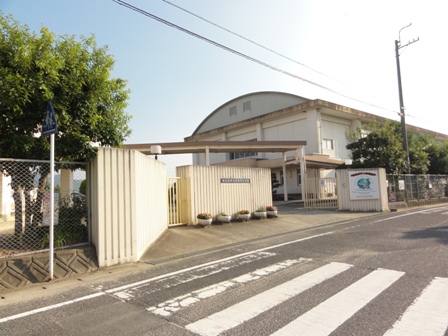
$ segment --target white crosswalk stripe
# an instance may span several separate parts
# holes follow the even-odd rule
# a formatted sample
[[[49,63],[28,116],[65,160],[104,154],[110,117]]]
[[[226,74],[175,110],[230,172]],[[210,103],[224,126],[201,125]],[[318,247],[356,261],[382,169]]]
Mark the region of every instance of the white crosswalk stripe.
[[[204,335],[208,336],[217,335],[238,325],[287,300],[312,287],[352,267],[351,265],[340,263],[331,263],[296,278],[283,284],[259,294],[253,297],[203,319],[186,326],[186,328],[200,335]]]
[[[309,335],[314,336],[329,335],[349,320],[358,312],[369,304],[376,305],[373,300],[378,297],[384,292],[385,298],[393,292],[385,293],[385,291],[404,276],[405,272],[383,269],[378,269],[372,271],[301,315],[294,316],[291,322],[285,321],[283,326],[273,332],[271,336]],[[194,333],[204,336],[211,336],[232,332],[243,323],[250,327],[251,320],[271,309],[281,310],[286,301],[293,298],[325,281],[331,281],[336,276],[341,274],[342,278],[336,281],[349,277],[358,271],[351,265],[343,263],[333,262],[320,267],[286,282],[196,321],[186,325],[185,328]],[[391,323],[389,329],[383,336],[403,336],[407,335],[422,336],[426,335],[443,336],[447,335],[448,329],[448,278],[434,278],[395,323]],[[194,305],[226,291],[240,287],[264,276],[269,276],[280,270],[295,267],[311,260],[302,258],[295,260],[286,260],[232,279],[199,289],[147,309],[157,315],[168,316],[179,313],[182,309],[191,309]],[[352,268],[353,272],[343,273]]]
[[[408,336],[413,335],[417,336],[430,335],[436,336],[438,335],[443,336],[447,330],[448,322],[448,278],[435,278],[429,285],[407,310],[400,320],[395,323],[393,327],[384,335],[389,336]]]
[[[366,276],[306,313],[272,335],[279,336],[285,336],[294,335],[296,331],[300,331],[300,335],[308,335],[313,336],[328,335],[360,309],[363,307],[402,276],[404,272],[379,269],[374,271]],[[325,315],[325,319],[321,318]]]

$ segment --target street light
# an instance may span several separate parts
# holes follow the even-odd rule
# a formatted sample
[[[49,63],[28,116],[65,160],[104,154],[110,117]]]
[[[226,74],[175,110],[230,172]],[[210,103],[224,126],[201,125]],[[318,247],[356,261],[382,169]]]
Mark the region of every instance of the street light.
[[[403,48],[419,40],[419,38],[413,40],[404,45],[401,45],[401,39],[400,35],[402,30],[406,28],[412,26],[411,22],[410,24],[400,29],[399,34],[399,39],[395,41],[395,49],[397,68],[398,83],[399,93],[399,97],[400,107],[399,114],[401,118],[402,145],[406,153],[406,157],[407,173],[410,174],[411,170],[409,154],[407,134],[406,130],[405,115],[405,109],[403,100],[402,87],[400,66],[399,53],[399,49]]]

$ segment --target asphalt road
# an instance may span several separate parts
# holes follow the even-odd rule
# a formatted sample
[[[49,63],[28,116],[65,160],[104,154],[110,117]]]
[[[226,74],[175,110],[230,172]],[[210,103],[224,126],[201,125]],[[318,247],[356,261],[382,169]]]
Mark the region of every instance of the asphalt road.
[[[448,335],[448,206],[422,208],[317,228],[234,246],[180,260],[152,266],[136,264],[114,268],[66,281],[1,293],[0,310],[0,335],[251,335],[413,335]]]

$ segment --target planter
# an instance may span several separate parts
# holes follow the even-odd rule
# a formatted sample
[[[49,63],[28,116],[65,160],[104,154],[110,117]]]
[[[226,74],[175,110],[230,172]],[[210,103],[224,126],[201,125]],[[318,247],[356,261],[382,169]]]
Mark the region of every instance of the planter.
[[[238,219],[242,221],[246,221],[247,222],[250,218],[250,214],[238,214]]]
[[[277,214],[277,210],[272,210],[274,211],[267,211],[267,216],[270,217],[278,217]]]
[[[212,220],[211,218],[209,219],[198,219],[198,223],[203,226],[208,226],[212,224]]]
[[[267,216],[267,212],[264,211],[264,212],[255,211],[254,214],[254,216],[260,219],[268,217]]]
[[[231,220],[231,216],[229,215],[218,215],[217,220],[218,221],[222,223],[229,223]]]

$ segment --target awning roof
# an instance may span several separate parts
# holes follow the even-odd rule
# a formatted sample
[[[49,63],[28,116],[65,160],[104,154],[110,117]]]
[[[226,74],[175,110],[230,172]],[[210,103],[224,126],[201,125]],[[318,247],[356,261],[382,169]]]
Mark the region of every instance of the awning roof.
[[[161,154],[175,154],[198,153],[204,153],[207,151],[210,153],[238,152],[279,152],[284,153],[289,151],[293,151],[306,146],[306,141],[192,141],[190,142],[153,143],[145,144],[126,144],[122,146],[123,148],[136,150],[146,155],[154,154],[156,153],[151,153],[151,146],[157,145],[161,147]]]

